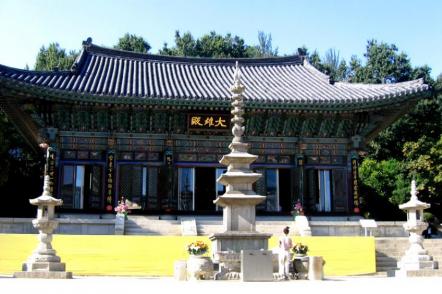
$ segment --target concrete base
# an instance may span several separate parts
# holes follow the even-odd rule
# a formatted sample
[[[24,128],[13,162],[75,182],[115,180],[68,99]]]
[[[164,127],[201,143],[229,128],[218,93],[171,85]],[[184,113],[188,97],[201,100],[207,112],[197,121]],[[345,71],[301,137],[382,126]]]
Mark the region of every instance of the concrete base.
[[[184,260],[178,260],[174,262],[174,276],[175,280],[180,281],[186,281],[187,279],[187,262]]]
[[[427,269],[430,270],[437,269],[438,267],[438,262],[434,261],[433,260],[431,256],[427,255],[405,255],[398,263],[398,267],[400,270],[407,271],[415,271]]]
[[[325,263],[322,257],[323,256],[310,256],[309,258],[308,275],[308,279],[311,280],[323,280],[324,276],[323,271],[323,267]]]
[[[306,216],[301,215],[295,217],[295,234],[302,236],[312,236],[311,227],[310,229],[309,222]]]
[[[273,281],[273,271],[272,256],[272,252],[267,250],[241,250],[241,281]]]
[[[212,234],[209,238],[212,242],[212,252],[226,251],[231,252],[236,252],[238,253],[242,250],[268,250],[268,240],[272,235],[270,234],[254,232],[249,232],[227,231],[228,232]]]
[[[423,270],[399,270],[394,272],[394,276],[399,277],[442,277],[442,270],[438,269],[430,270],[432,269],[427,269]]]
[[[125,222],[126,218],[124,214],[117,214],[115,218],[115,235],[124,235],[125,227]]]
[[[30,278],[49,279],[72,279],[72,272],[58,271],[24,271],[22,272],[15,272],[13,275],[14,278]]]
[[[29,262],[23,264],[22,267],[23,272],[46,271],[44,272],[64,272],[66,267],[65,268],[65,263],[57,262]]]
[[[208,237],[212,242],[212,256],[214,261],[220,263],[219,272],[215,275],[215,279],[228,280],[240,278],[241,260],[240,252],[243,250],[268,250],[268,239],[272,236],[270,234],[254,232],[234,231],[228,231],[221,233],[214,234]]]

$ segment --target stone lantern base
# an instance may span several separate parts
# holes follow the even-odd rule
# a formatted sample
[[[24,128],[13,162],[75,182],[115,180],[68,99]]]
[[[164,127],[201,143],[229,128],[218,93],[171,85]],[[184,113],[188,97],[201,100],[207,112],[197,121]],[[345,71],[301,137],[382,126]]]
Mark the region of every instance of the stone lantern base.
[[[397,274],[401,275],[401,272],[412,271],[427,270],[431,270],[438,269],[438,264],[437,262],[433,260],[432,256],[421,254],[423,255],[405,255],[398,263],[398,268],[400,269]]]
[[[28,272],[24,271],[22,272],[15,272],[13,275],[14,278],[31,278],[52,279],[72,279],[72,272],[58,271],[60,272],[54,271],[30,271]]]
[[[268,246],[268,240],[271,236],[271,234],[255,232],[249,232],[227,231],[227,232],[212,234],[209,238],[212,242],[212,252],[224,251],[233,252],[238,252],[238,253],[242,250],[267,250]]]
[[[25,263],[23,263],[21,272],[15,272],[13,275],[14,278],[33,278],[56,279],[72,279],[72,272],[66,272],[65,270],[66,268],[65,263],[60,262],[60,258],[55,255],[53,256],[44,256],[43,259],[52,259],[49,261],[44,261],[38,260],[39,257],[33,256]]]
[[[219,272],[215,274],[215,280],[236,280],[240,279],[241,265],[241,250],[267,250],[268,246],[268,239],[272,236],[270,234],[255,232],[227,231],[227,232],[212,234],[209,238],[212,242],[213,261],[219,263]]]

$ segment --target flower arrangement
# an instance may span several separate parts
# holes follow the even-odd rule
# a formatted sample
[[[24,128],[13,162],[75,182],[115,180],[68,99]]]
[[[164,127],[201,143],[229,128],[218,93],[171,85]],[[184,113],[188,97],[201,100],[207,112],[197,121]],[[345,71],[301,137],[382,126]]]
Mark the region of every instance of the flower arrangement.
[[[293,215],[296,216],[300,215],[304,215],[304,210],[301,202],[299,198],[294,205],[294,210],[292,212]]]
[[[127,214],[130,213],[129,207],[128,206],[124,197],[122,197],[118,204],[114,209],[114,211],[118,214],[123,214],[127,219]]]
[[[308,250],[308,246],[301,243],[296,243],[295,246],[293,246],[292,250],[294,254],[299,255],[303,255],[307,254]]]
[[[208,245],[206,244],[202,241],[196,241],[187,245],[187,250],[190,255],[201,255],[205,253],[208,249]]]

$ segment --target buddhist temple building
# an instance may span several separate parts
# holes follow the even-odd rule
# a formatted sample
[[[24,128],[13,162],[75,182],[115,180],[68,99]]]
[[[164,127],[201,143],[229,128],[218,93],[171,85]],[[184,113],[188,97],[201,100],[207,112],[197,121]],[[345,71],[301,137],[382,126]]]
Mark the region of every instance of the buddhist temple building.
[[[418,100],[429,95],[430,88],[420,80],[391,84],[372,85],[335,82],[309,64],[304,56],[246,59],[219,59],[176,57],[142,54],[95,46],[89,38],[71,69],[66,71],[56,70],[44,72],[17,69],[0,65],[0,102],[2,108],[29,144],[39,153],[39,144],[46,143],[51,146],[48,167],[53,195],[63,200],[62,211],[99,212],[111,211],[121,197],[129,199],[138,213],[216,214],[222,212],[213,202],[225,187],[215,181],[226,169],[218,161],[227,152],[232,137],[230,124],[231,114],[230,93],[236,61],[238,61],[245,90],[245,141],[251,144],[249,152],[259,156],[252,168],[263,175],[254,187],[257,194],[267,196],[266,201],[257,207],[258,214],[289,214],[297,200],[301,200],[308,214],[358,214],[362,195],[358,193],[357,169],[359,157],[374,136],[411,108]]]

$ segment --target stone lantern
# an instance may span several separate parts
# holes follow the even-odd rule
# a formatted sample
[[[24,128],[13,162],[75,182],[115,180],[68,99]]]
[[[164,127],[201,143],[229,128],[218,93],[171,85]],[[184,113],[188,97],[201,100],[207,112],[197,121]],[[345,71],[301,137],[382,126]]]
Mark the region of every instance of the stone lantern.
[[[37,218],[32,221],[33,226],[39,231],[38,240],[39,238],[39,244],[34,252],[22,266],[22,272],[18,272],[14,273],[14,277],[19,278],[72,278],[72,272],[65,272],[65,263],[61,263],[60,257],[56,255],[56,251],[53,249],[51,244],[53,231],[57,228],[59,222],[54,219],[54,212],[55,206],[60,206],[64,202],[60,199],[53,198],[50,192],[50,183],[49,175],[45,175],[43,191],[42,195],[37,198],[29,200],[31,204],[38,206],[37,211]]]
[[[427,228],[427,224],[423,219],[423,211],[431,206],[430,204],[419,201],[417,197],[416,184],[415,180],[413,180],[411,186],[411,199],[406,203],[399,205],[399,208],[406,211],[407,215],[407,222],[403,225],[405,230],[409,233],[409,239],[410,247],[405,253],[405,254],[398,263],[398,268],[403,272],[420,270],[425,269],[433,269],[437,268],[437,264],[432,259],[432,257],[427,254],[427,250],[423,249],[423,241],[422,232]]]

